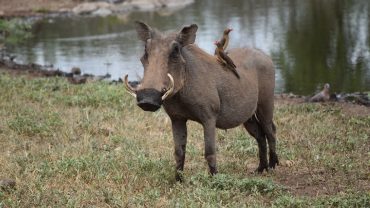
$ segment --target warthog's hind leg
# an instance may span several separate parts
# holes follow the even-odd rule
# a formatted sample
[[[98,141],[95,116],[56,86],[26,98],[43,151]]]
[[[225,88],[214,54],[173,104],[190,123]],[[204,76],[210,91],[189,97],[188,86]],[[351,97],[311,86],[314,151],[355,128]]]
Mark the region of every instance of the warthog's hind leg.
[[[278,157],[276,151],[276,129],[275,125],[271,120],[270,124],[267,124],[265,128],[266,129],[265,132],[268,141],[269,149],[269,167],[274,169],[276,165],[279,165],[279,162]]]
[[[253,115],[248,121],[244,123],[244,126],[250,135],[251,135],[257,140],[259,151],[259,160],[260,160],[258,168],[255,170],[259,173],[262,173],[264,169],[265,170],[268,171],[267,151],[267,147],[266,140],[264,132],[255,115]]]
[[[276,151],[276,129],[275,125],[272,120],[270,116],[267,116],[260,111],[257,111],[257,115],[258,123],[260,124],[268,142],[269,150],[269,168],[270,168],[274,169],[279,163],[278,157]]]
[[[176,176],[176,181],[182,181],[182,174],[184,167],[186,150],[187,136],[187,131],[186,120],[184,120],[172,119],[172,128],[174,143],[175,149],[174,154],[176,162],[176,173],[175,178]]]

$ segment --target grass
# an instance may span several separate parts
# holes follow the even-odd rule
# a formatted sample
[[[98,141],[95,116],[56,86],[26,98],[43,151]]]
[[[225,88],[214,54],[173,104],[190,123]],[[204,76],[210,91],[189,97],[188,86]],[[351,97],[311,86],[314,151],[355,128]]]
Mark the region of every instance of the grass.
[[[169,120],[163,110],[153,113],[147,113],[140,110],[121,85],[110,85],[106,83],[91,83],[84,85],[70,85],[62,78],[38,79],[30,79],[26,77],[13,77],[0,73],[0,178],[13,178],[17,181],[16,190],[0,190],[0,207],[370,207],[370,140],[370,114],[359,116],[344,114],[338,105],[300,104],[292,105],[277,103],[275,111],[275,119],[278,130],[278,151],[281,161],[293,161],[293,166],[279,166],[275,171],[261,175],[255,175],[250,172],[258,165],[256,142],[241,128],[218,132],[218,162],[220,174],[210,178],[207,172],[207,166],[203,158],[203,134],[200,125],[189,121],[189,133],[186,164],[184,174],[185,180],[182,184],[174,182],[174,164],[172,138]]]
[[[19,19],[6,20],[0,19],[0,43],[3,43],[12,45],[23,42],[27,39],[32,37],[32,35],[30,31],[31,27],[31,24],[26,22]]]

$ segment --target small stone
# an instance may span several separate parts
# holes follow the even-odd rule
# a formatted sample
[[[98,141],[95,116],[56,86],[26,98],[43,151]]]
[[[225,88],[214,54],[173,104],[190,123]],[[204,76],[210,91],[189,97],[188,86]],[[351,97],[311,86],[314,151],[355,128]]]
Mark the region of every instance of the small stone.
[[[78,67],[74,67],[71,69],[71,73],[73,74],[80,75],[81,73],[81,69]]]
[[[295,163],[294,161],[290,160],[284,160],[286,161],[282,161],[282,166],[288,167],[292,167]]]
[[[96,4],[92,3],[83,3],[79,5],[72,9],[72,12],[76,14],[82,15],[85,14],[89,14],[94,11],[98,9],[98,6]]]
[[[120,147],[115,148],[114,151],[118,152],[122,151],[122,147],[118,146]]]
[[[0,188],[3,189],[11,189],[15,188],[16,185],[16,181],[12,179],[1,179],[0,182]]]
[[[104,136],[108,136],[114,133],[113,132],[114,130],[112,128],[108,127],[104,127],[99,129],[99,133],[103,134]]]
[[[101,17],[107,16],[112,14],[112,11],[110,9],[104,8],[99,8],[99,9],[93,12],[92,11],[92,15],[103,16]]]

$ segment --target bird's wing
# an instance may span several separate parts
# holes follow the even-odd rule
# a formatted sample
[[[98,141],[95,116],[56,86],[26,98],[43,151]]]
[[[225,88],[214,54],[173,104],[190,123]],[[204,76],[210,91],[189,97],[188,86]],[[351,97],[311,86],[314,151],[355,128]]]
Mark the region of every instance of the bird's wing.
[[[219,54],[222,59],[225,60],[226,63],[234,68],[236,68],[236,66],[232,60],[227,54],[226,56],[226,53],[222,51],[221,53],[221,50]]]

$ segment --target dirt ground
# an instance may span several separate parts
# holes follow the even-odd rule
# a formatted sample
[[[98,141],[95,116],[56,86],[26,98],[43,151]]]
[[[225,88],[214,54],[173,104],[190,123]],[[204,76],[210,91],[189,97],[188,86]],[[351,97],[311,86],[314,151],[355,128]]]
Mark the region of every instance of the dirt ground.
[[[0,17],[5,17],[26,16],[41,15],[42,13],[51,12],[57,12],[72,8],[78,4],[81,0],[0,0]]]
[[[338,196],[345,195],[351,187],[357,189],[353,191],[366,192],[370,190],[369,175],[366,171],[366,167],[362,168],[358,173],[354,174],[355,170],[349,169],[344,169],[341,165],[350,163],[343,160],[345,152],[337,153],[335,149],[325,147],[330,151],[326,155],[334,165],[330,164],[324,165],[320,163],[314,163],[312,159],[305,158],[300,154],[296,153],[297,157],[291,160],[281,159],[280,164],[277,169],[268,173],[263,173],[265,177],[270,178],[275,182],[283,186],[294,196],[302,196],[315,198],[325,196]],[[291,120],[305,122],[305,119],[312,119],[307,122],[313,124],[312,120],[317,118],[309,113],[305,114],[308,118],[293,112],[299,112],[304,113],[307,106],[303,104],[305,99],[299,96],[279,95],[275,95],[276,109],[278,112],[283,108],[285,112],[278,122],[284,122],[285,129],[280,127],[281,143],[285,138],[289,138],[288,144],[281,144],[287,152],[290,145],[294,145],[302,151],[308,143],[301,144],[300,138],[306,136],[302,132],[298,133],[289,127]],[[368,122],[370,117],[370,108],[357,104],[342,102],[330,102],[326,103],[317,103],[315,109],[325,112],[316,115],[322,120],[321,124],[331,123],[332,119],[325,123],[325,118],[320,117],[322,115],[328,115],[327,111],[341,109],[341,113],[348,116],[348,118],[354,117],[359,122]],[[312,149],[321,145],[330,145],[330,143],[337,140],[336,137],[343,136],[350,138],[347,134],[353,130],[343,130],[344,126],[338,126],[339,130],[344,134],[337,134],[325,133],[323,140],[314,138],[319,137],[321,133],[311,137],[314,139]],[[14,76],[24,75],[29,79],[44,77],[36,72],[24,70],[24,71],[8,69],[0,66],[0,76],[5,73]],[[252,162],[248,161],[247,167],[247,171],[252,178],[254,174],[252,172],[258,164],[257,159]],[[302,111],[295,110],[298,105],[306,106]],[[355,151],[349,157],[358,158]],[[368,156],[364,154],[364,165],[366,163]],[[101,144],[110,144],[105,140],[101,140]],[[311,134],[320,132],[321,131],[307,131]],[[357,125],[365,125],[363,124],[355,124],[350,128],[353,128]],[[327,130],[333,133],[335,128]],[[231,130],[228,134],[231,134],[237,130]],[[369,144],[365,141],[363,147]],[[338,167],[336,167],[336,162],[338,158]],[[330,158],[332,154],[337,156]],[[289,109],[293,109],[292,112],[288,111]],[[341,143],[341,147],[346,146]],[[328,125],[325,129],[332,126]],[[331,136],[334,138],[326,138]],[[306,152],[312,152],[311,150]]]

